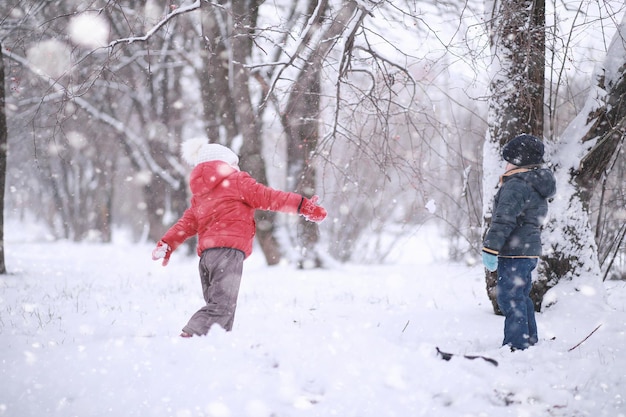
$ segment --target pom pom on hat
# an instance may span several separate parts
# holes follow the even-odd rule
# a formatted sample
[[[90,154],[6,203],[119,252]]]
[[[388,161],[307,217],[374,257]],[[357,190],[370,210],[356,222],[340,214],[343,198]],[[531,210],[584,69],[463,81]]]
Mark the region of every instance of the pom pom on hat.
[[[503,159],[512,164],[518,166],[536,165],[543,164],[544,146],[541,140],[534,136],[527,134],[522,134],[509,141],[502,149],[502,155]]]
[[[222,161],[234,167],[237,167],[239,160],[238,156],[230,149],[222,145],[218,144],[207,143],[204,138],[193,138],[183,142],[181,146],[181,155],[184,160],[191,165],[194,166],[204,162],[217,160]]]

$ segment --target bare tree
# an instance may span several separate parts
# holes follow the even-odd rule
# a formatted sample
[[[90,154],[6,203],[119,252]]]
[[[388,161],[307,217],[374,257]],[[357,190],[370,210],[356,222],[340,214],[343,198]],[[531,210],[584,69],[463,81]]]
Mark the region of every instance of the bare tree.
[[[179,214],[185,205],[184,170],[177,161],[178,146],[169,138],[179,137],[185,123],[181,118],[185,108],[175,103],[181,95],[180,87],[182,63],[172,58],[171,43],[175,35],[153,38],[158,52],[135,45],[118,53],[112,50],[108,55],[106,45],[83,45],[80,40],[67,35],[74,20],[87,15],[97,27],[107,27],[115,33],[119,21],[143,27],[144,20],[132,15],[133,11],[113,3],[97,12],[89,9],[64,12],[62,4],[30,8],[29,13],[21,14],[28,4],[22,4],[9,7],[9,16],[18,16],[22,21],[11,34],[13,45],[7,56],[26,71],[23,76],[35,89],[15,88],[12,97],[16,107],[29,108],[16,119],[16,123],[32,124],[37,163],[35,172],[48,186],[42,188],[42,200],[48,199],[57,210],[53,216],[43,216],[61,236],[81,241],[97,232],[99,240],[110,241],[114,190],[114,175],[120,155],[127,156],[134,169],[131,175],[145,191],[144,217],[148,236],[153,239],[161,235],[165,226],[163,219],[173,212]],[[45,61],[46,54],[61,57],[54,60]]]
[[[522,1],[506,0],[501,2],[493,2],[489,24],[491,36],[490,41],[496,72],[492,76],[490,88],[489,122],[484,155],[486,168],[500,165],[496,161],[500,161],[500,148],[520,133],[528,133],[543,138],[543,104],[545,61],[545,4],[543,0],[528,0]],[[484,168],[483,186],[485,225],[489,224],[491,202],[500,172]],[[495,311],[498,311],[495,293],[498,274],[486,272],[487,292]]]
[[[104,110],[120,122],[123,151],[128,157],[143,190],[144,204],[143,211],[148,240],[158,240],[169,226],[168,222],[182,213],[187,205],[187,192],[184,178],[187,171],[178,161],[179,145],[185,135],[202,133],[203,126],[194,127],[194,117],[202,113],[193,110],[195,102],[182,99],[190,93],[182,85],[193,82],[192,76],[184,71],[189,64],[189,60],[177,45],[193,49],[198,47],[192,21],[183,17],[185,13],[196,9],[199,1],[185,8],[168,9],[164,7],[155,11],[160,13],[153,16],[143,16],[137,12],[142,8],[130,9],[114,7],[107,9],[107,16],[111,26],[113,40],[108,46],[111,57],[101,76],[107,80],[102,90],[106,97],[105,103],[122,103]],[[147,36],[138,38],[126,38],[130,29],[122,22],[133,22],[130,33],[141,33],[147,25],[150,29]]]
[[[590,203],[594,192],[605,178],[612,174],[612,169],[623,148],[626,124],[626,41],[626,15],[619,25],[607,51],[606,59],[597,66],[592,81],[592,87],[583,108],[561,135],[561,140],[553,156],[555,163],[561,199],[567,202],[568,214],[555,215],[550,218],[547,228],[550,250],[541,269],[541,280],[535,285],[534,294],[538,304],[542,299],[544,294],[562,280],[571,280],[585,278],[592,281],[600,275],[597,245],[590,220]]]
[[[298,70],[295,80],[290,88],[287,103],[281,115],[281,119],[288,141],[288,177],[292,183],[291,188],[309,198],[316,192],[316,170],[312,160],[317,148],[321,128],[319,120],[321,115],[321,89],[323,67],[328,55],[339,40],[345,37],[342,54],[345,59],[349,59],[356,31],[361,28],[363,20],[369,12],[365,9],[358,7],[358,3],[350,1],[343,3],[329,25],[324,25],[328,7],[326,2],[309,1],[306,17],[308,18],[301,44],[304,51],[296,64]],[[317,225],[300,219],[299,224],[300,233],[298,245],[301,249],[300,258],[297,262],[302,266],[319,266],[323,263],[315,249],[319,236]]]
[[[259,4],[247,1],[233,2],[230,10],[212,4],[203,8],[203,27],[206,32],[206,69],[211,76],[203,82],[205,113],[208,119],[215,120],[210,124],[224,126],[223,133],[213,129],[211,135],[228,144],[236,137],[241,137],[241,152],[243,167],[248,170],[259,180],[265,181],[267,177],[262,156],[262,142],[259,135],[263,132],[263,119],[273,113],[279,115],[287,141],[287,188],[309,197],[316,192],[316,173],[314,159],[320,133],[324,126],[320,125],[323,71],[333,50],[340,47],[342,64],[347,68],[355,36],[369,12],[366,8],[353,1],[342,2],[331,8],[326,1],[293,2],[274,6],[276,11],[286,12],[285,26],[273,27],[258,26]],[[263,214],[258,220],[258,232],[268,263],[275,263],[281,258],[273,236],[275,215]],[[301,220],[297,245],[303,249],[300,256],[309,257],[312,265],[321,265],[320,260],[314,249],[318,234],[317,226]],[[256,64],[255,51],[251,48],[258,45],[256,54],[267,55],[264,45],[271,47],[273,51],[268,64]],[[299,33],[299,37],[290,42],[291,33]],[[296,10],[303,10],[300,16]],[[258,97],[254,103],[251,97]]]

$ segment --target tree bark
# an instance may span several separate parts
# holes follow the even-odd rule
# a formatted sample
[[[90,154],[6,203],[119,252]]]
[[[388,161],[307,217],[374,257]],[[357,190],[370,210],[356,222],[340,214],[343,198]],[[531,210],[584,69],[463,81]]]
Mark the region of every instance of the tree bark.
[[[496,3],[497,10],[493,11],[491,44],[494,58],[498,63],[499,69],[492,80],[491,87],[490,115],[494,121],[490,124],[491,138],[502,146],[518,134],[527,133],[542,137],[544,124],[543,107],[545,69],[545,0],[506,0]]]

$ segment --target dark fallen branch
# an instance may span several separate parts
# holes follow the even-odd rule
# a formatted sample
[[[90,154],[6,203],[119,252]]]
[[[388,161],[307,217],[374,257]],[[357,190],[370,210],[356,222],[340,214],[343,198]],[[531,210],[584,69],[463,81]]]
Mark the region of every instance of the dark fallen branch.
[[[442,359],[447,361],[451,360],[455,356],[459,356],[471,360],[477,359],[481,359],[495,366],[498,366],[498,362],[495,359],[480,355],[462,355],[445,352],[441,351],[438,347],[436,347],[437,353]]]
[[[599,324],[595,329],[582,340],[577,344],[568,350],[568,352],[569,352],[577,348],[578,347],[591,337],[602,325],[603,324]]]

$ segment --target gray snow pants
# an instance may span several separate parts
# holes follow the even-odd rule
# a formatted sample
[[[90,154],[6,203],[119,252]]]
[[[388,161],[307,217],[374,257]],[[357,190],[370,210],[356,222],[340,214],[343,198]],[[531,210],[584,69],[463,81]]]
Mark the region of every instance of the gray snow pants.
[[[207,304],[196,312],[183,329],[184,332],[194,335],[206,335],[213,324],[218,324],[227,331],[232,330],[245,255],[242,251],[230,248],[213,248],[203,251],[199,264],[199,270],[204,298]]]

